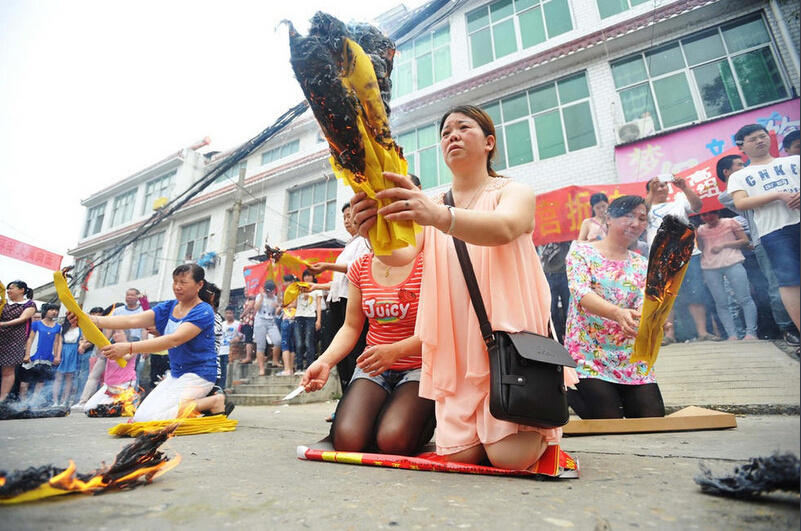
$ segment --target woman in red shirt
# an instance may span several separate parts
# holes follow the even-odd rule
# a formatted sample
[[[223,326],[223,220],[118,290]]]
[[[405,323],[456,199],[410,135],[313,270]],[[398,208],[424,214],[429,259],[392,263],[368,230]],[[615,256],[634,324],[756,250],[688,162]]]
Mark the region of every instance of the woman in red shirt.
[[[338,405],[331,432],[334,449],[341,451],[363,451],[375,446],[379,452],[404,455],[412,454],[430,440],[434,427],[434,402],[418,396],[421,362],[421,342],[414,334],[422,274],[422,254],[417,254],[410,262],[403,265],[387,266],[371,253],[353,262],[348,271],[349,288],[345,322],[326,351],[306,370],[301,384],[307,392],[321,389],[329,377],[330,369],[349,354],[359,338],[366,318],[370,321],[366,348],[357,360],[357,366],[343,398]]]

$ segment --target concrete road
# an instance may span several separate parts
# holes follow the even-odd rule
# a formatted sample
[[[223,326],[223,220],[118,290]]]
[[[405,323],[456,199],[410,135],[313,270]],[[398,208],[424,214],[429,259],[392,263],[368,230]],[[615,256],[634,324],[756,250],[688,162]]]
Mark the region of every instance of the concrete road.
[[[241,422],[236,432],[179,437],[168,442],[168,450],[183,455],[183,463],[150,485],[128,492],[118,492],[96,497],[72,495],[32,504],[0,507],[0,529],[110,529],[116,531],[147,528],[350,529],[447,527],[485,529],[620,529],[637,528],[682,529],[798,529],[801,523],[798,495],[775,495],[755,503],[702,495],[693,480],[701,460],[718,472],[728,472],[749,457],[769,454],[777,450],[799,453],[799,418],[795,416],[738,417],[739,428],[723,431],[565,438],[563,447],[581,461],[582,479],[551,481],[397,470],[296,460],[296,445],[314,442],[325,435],[329,425],[322,421],[335,407],[332,403],[277,407],[238,407],[232,416]],[[65,466],[69,457],[75,460],[80,471],[88,471],[111,459],[128,440],[111,438],[105,431],[117,421],[76,415],[65,418],[0,422],[0,470],[53,463]]]

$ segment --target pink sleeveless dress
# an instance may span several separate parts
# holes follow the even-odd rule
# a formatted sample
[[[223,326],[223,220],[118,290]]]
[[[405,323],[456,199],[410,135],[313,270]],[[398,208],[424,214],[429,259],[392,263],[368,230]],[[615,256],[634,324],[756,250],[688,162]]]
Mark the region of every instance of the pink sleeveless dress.
[[[455,453],[480,444],[492,444],[521,431],[538,431],[549,442],[559,442],[562,432],[561,428],[549,429],[534,428],[496,419],[489,412],[489,365],[487,353],[451,237],[431,227],[425,227],[424,266],[416,331],[422,342],[422,372],[420,384],[420,396],[434,400],[437,421],[436,436],[437,453],[442,455]],[[550,292],[530,232],[505,245],[489,247],[467,245],[487,312],[493,329],[514,332],[524,330],[547,335],[550,312]],[[473,210],[493,211],[497,206],[501,189],[511,182],[504,178],[495,178],[478,198]],[[565,371],[566,384],[571,385],[578,381],[574,371]]]

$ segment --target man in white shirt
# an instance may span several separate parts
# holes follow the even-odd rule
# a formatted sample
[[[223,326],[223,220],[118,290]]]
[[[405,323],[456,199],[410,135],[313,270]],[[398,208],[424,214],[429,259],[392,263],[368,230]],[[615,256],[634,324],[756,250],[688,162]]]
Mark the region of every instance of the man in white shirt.
[[[333,335],[344,325],[349,285],[346,275],[349,265],[365,254],[370,253],[366,240],[357,234],[357,228],[352,225],[350,213],[350,204],[346,203],[342,209],[344,225],[351,238],[337,258],[336,263],[320,262],[311,265],[310,268],[316,275],[325,271],[333,271],[333,277],[328,287],[328,295],[326,299],[331,311],[331,326]],[[336,365],[343,392],[347,386],[356,365],[356,359],[364,349],[366,343],[367,319],[362,335],[351,353]],[[324,289],[325,285],[318,286]]]
[[[797,329],[801,314],[800,290],[801,264],[801,245],[799,241],[801,218],[799,210],[801,203],[799,171],[800,159],[798,155],[775,158],[770,154],[771,140],[767,130],[757,123],[743,126],[735,135],[735,142],[750,160],[750,165],[728,176],[727,190],[738,210],[752,210],[762,245],[768,256],[779,284],[779,291],[786,310]]]
[[[646,234],[648,246],[650,247],[665,216],[672,215],[689,225],[689,216],[700,211],[703,205],[702,201],[693,188],[689,186],[683,178],[675,178],[670,182],[664,182],[656,176],[646,184],[647,195],[645,200],[648,207],[648,226]],[[697,339],[702,340],[718,340],[719,338],[708,332],[706,326],[705,288],[700,264],[701,252],[696,246],[686,273],[676,302],[677,306],[686,306],[695,324]],[[674,316],[672,311],[666,323],[663,345],[675,342]],[[680,190],[672,201],[668,201],[670,183]]]

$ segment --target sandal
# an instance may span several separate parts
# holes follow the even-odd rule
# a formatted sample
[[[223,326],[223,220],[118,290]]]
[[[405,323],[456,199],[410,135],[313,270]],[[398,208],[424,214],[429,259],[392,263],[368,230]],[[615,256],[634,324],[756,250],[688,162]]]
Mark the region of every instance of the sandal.
[[[661,346],[666,346],[671,344],[676,343],[676,340],[670,337],[666,336],[664,336],[661,343]]]
[[[699,341],[713,341],[715,342],[722,341],[724,340],[720,337],[712,334],[706,334],[702,336],[700,336],[696,339]]]

